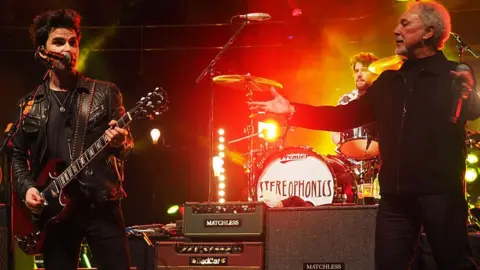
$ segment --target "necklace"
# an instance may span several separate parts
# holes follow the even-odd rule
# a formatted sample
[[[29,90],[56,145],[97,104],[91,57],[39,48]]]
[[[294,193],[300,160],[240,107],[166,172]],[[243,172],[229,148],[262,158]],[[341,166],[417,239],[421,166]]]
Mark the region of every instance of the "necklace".
[[[53,91],[52,89],[51,91],[53,94],[58,103],[59,103],[60,107],[60,112],[65,112],[65,108],[64,106],[66,101],[69,97],[71,92],[67,93],[67,95],[64,100],[63,103],[62,103],[55,93],[54,89]]]

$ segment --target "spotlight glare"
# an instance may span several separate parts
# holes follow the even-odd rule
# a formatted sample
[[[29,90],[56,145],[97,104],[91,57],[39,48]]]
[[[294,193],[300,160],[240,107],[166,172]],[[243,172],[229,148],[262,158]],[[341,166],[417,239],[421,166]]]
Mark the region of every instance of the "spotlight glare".
[[[474,182],[477,178],[478,177],[478,173],[476,169],[474,168],[467,168],[465,174],[465,178],[466,182],[470,183]]]
[[[468,154],[467,158],[467,162],[471,164],[475,164],[476,163],[479,161],[477,155],[471,153],[469,154]]]

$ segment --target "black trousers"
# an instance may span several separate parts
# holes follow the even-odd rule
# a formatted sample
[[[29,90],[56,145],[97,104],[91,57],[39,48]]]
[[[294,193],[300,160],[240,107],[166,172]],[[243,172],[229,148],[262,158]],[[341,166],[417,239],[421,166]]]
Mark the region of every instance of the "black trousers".
[[[477,269],[473,262],[471,249],[466,226],[468,209],[464,194],[452,194],[412,195],[382,195],[379,205],[376,224],[375,247],[375,260],[376,270],[407,270],[413,257],[414,249],[417,243],[422,226],[429,242],[438,270],[464,270]]]
[[[85,237],[92,253],[93,264],[100,270],[126,270],[130,269],[130,259],[127,239],[123,215],[118,201],[110,201],[100,205],[93,205],[86,202],[76,205],[72,208],[68,217],[48,228],[43,255],[44,263],[46,270],[64,270],[77,269],[78,266],[81,243]]]

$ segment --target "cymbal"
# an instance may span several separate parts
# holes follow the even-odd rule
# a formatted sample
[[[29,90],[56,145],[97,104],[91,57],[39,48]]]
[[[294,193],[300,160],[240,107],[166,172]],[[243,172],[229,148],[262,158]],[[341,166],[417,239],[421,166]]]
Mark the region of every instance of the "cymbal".
[[[397,55],[393,55],[393,56],[386,57],[378,60],[370,64],[368,68],[370,72],[377,74],[381,74],[383,71],[388,70],[399,70],[403,63],[403,59],[402,57]]]
[[[253,91],[268,91],[271,86],[278,88],[283,88],[282,84],[273,80],[268,79],[260,77],[251,76],[247,74],[248,75],[223,75],[217,76],[212,79],[215,83],[234,88],[240,90],[246,90],[247,86]]]

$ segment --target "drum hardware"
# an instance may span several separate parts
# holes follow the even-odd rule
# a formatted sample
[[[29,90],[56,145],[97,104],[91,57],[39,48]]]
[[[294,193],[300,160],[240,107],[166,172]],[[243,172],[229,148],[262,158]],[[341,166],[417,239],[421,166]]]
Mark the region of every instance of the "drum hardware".
[[[254,92],[268,92],[270,87],[283,88],[283,85],[276,81],[264,78],[251,76],[248,72],[246,75],[225,75],[217,76],[212,79],[214,83],[238,90],[245,91],[246,102],[250,102],[253,101]],[[247,135],[244,137],[230,141],[228,144],[235,143],[244,140],[249,140],[248,147],[248,152],[243,155],[248,155],[247,161],[244,165],[247,178],[248,188],[248,201],[253,201],[256,195],[255,192],[256,174],[257,168],[262,166],[263,163],[259,163],[255,154],[261,153],[266,149],[255,149],[255,138],[267,131],[268,130],[262,130],[258,132],[255,132],[255,117],[249,117],[249,124],[245,127],[244,131]],[[249,116],[256,115],[254,111],[250,110]]]
[[[376,129],[376,125],[374,122],[369,124],[353,129],[340,133],[340,141],[337,146],[336,152],[342,155],[355,160],[370,160],[375,158],[379,156],[379,146],[376,137],[372,134]]]
[[[226,143],[229,144],[230,144],[242,141],[248,139],[253,138],[251,137],[256,137],[261,134],[265,134],[267,133],[267,129],[266,131],[265,129],[261,131],[256,133],[252,134],[236,139],[232,140]],[[250,131],[246,131],[246,132],[251,133]]]

